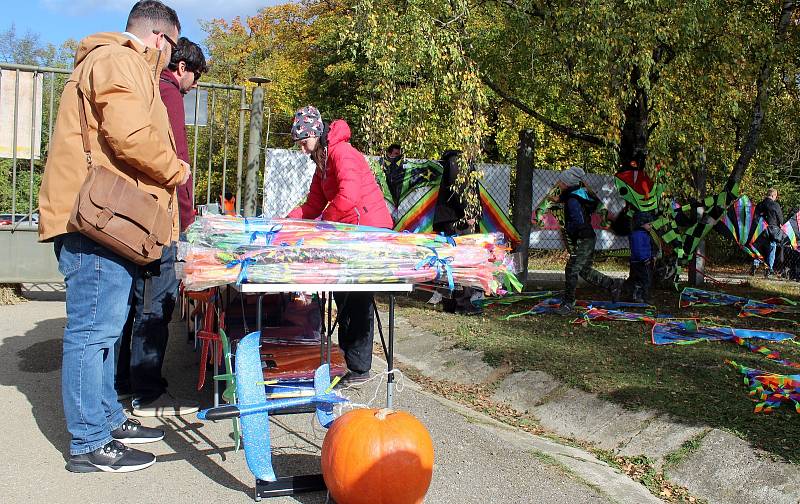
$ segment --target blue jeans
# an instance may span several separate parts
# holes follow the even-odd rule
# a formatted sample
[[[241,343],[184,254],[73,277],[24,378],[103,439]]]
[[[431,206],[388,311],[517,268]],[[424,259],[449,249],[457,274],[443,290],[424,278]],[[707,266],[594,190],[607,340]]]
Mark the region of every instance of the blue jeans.
[[[768,244],[768,251],[766,259],[766,263],[769,268],[769,271],[773,271],[773,269],[777,248],[779,242],[774,241],[770,240]],[[753,262],[754,267],[758,267],[762,262],[758,259],[754,259]]]
[[[114,388],[115,360],[115,345],[120,338],[130,305],[132,282],[138,268],[135,264],[121,257],[79,233],[69,233],[57,237],[54,244],[60,272],[65,276],[67,325],[64,332],[62,366],[62,398],[67,428],[71,435],[70,454],[75,455],[91,452],[112,440],[111,431],[121,426],[127,419]]]
[[[162,368],[169,334],[168,329],[176,303],[179,282],[176,277],[174,266],[176,251],[175,244],[165,247],[160,262],[160,273],[150,277],[148,283],[146,273],[138,275],[134,280],[132,307],[124,329],[119,352],[116,379],[116,387],[118,391],[130,390],[134,396],[132,404],[136,407],[146,404],[162,395],[166,389],[166,383],[162,376]]]

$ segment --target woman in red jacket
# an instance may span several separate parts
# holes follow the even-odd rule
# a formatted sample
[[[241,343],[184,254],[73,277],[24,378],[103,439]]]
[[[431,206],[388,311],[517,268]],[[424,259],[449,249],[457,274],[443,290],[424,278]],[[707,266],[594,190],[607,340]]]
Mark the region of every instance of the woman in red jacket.
[[[337,120],[328,125],[324,123],[318,110],[311,105],[296,111],[291,133],[293,140],[313,159],[317,167],[313,177],[306,202],[289,213],[288,218],[316,219],[321,216],[322,220],[386,228],[393,228],[393,223],[382,193],[364,156],[349,143],[351,133],[348,124],[343,120]],[[362,382],[368,379],[371,367],[374,330],[373,305],[373,293],[336,293],[335,298],[339,313],[339,343],[344,353],[349,372],[344,381],[352,383]]]

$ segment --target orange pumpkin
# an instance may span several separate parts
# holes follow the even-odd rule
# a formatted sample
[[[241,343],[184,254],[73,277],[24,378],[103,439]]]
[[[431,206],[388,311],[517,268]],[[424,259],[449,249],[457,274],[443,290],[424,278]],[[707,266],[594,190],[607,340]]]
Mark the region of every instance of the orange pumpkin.
[[[321,460],[323,477],[333,499],[339,504],[418,504],[422,502],[430,484],[432,476],[434,454],[432,440],[425,426],[411,414],[387,409],[356,409],[337,418],[329,429],[323,442]]]

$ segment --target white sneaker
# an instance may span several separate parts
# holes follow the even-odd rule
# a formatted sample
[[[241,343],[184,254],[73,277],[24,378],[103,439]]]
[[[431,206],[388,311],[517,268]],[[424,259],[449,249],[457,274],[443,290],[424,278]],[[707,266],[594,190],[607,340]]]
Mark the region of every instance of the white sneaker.
[[[179,399],[173,397],[166,392],[156,399],[144,405],[140,405],[133,408],[132,415],[139,417],[153,417],[182,416],[192,414],[198,412],[199,408],[198,403],[194,401]]]
[[[427,303],[434,305],[438,304],[442,301],[443,297],[440,293],[435,291],[430,299]]]

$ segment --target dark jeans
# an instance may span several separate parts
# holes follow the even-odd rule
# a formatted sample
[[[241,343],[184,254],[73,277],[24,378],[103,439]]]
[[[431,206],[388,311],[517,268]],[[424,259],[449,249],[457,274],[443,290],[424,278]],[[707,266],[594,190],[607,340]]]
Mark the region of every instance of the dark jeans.
[[[588,282],[592,284],[610,291],[616,284],[615,280],[599,272],[592,267],[596,237],[574,239],[567,236],[566,241],[569,257],[565,269],[565,290],[563,298],[563,304],[571,304],[575,302],[575,293],[577,286],[579,276]]]
[[[135,278],[132,304],[122,336],[117,365],[116,386],[118,391],[130,390],[134,396],[134,406],[145,404],[157,398],[165,392],[167,383],[161,375],[168,338],[168,325],[171,319],[176,302],[179,282],[176,277],[174,267],[176,246],[165,247],[160,262],[160,273],[149,278],[141,274]]]
[[[338,332],[339,344],[344,353],[346,363],[349,370],[356,373],[366,373],[371,369],[374,334],[374,304],[373,293],[363,292],[353,292],[349,293],[334,293],[334,298],[336,302],[338,313],[339,327]]]
[[[452,292],[450,298],[442,298],[443,311],[450,313],[465,313],[475,309],[471,302],[471,298],[475,291],[473,288],[464,286],[462,290]],[[443,233],[448,236],[458,236],[469,232],[469,230],[456,229],[454,222],[441,222],[433,224],[433,229],[435,233]]]
[[[634,301],[644,301],[648,300],[652,281],[652,274],[651,261],[631,261],[629,277],[628,281],[631,293],[631,296]]]

